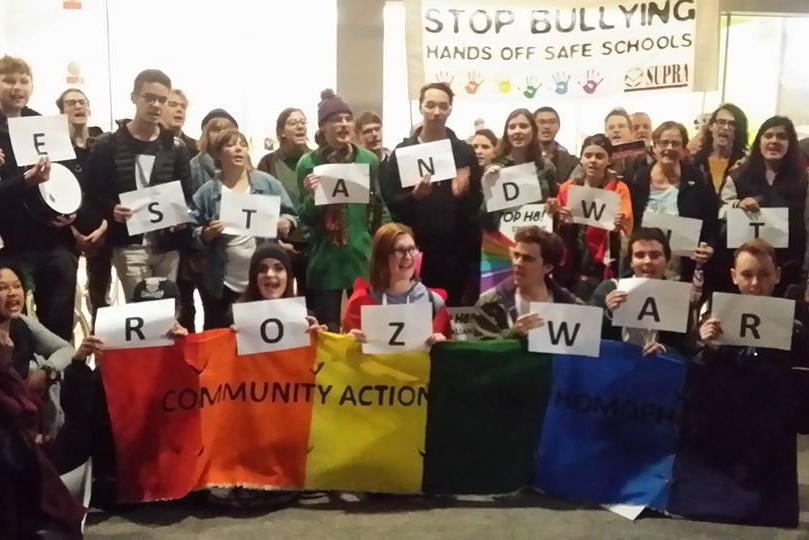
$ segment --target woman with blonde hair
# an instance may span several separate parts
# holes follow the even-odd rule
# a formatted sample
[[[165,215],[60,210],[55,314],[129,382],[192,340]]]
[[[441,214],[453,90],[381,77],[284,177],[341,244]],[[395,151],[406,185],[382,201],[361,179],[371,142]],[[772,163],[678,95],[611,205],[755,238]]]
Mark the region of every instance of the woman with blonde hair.
[[[373,238],[370,261],[370,283],[359,277],[354,284],[354,291],[346,306],[342,326],[344,332],[352,334],[360,341],[365,341],[365,336],[361,328],[361,308],[364,305],[430,303],[433,317],[433,333],[429,342],[442,341],[451,337],[449,315],[445,304],[447,292],[437,289],[429,289],[418,279],[417,262],[418,249],[415,244],[412,230],[408,226],[398,223],[388,223],[379,228]]]
[[[197,144],[199,154],[191,159],[190,163],[193,192],[195,192],[206,182],[215,178],[217,170],[214,158],[210,153],[210,149],[217,136],[224,131],[230,129],[238,129],[238,125],[235,119],[224,109],[213,109],[203,119],[201,125],[202,133]]]

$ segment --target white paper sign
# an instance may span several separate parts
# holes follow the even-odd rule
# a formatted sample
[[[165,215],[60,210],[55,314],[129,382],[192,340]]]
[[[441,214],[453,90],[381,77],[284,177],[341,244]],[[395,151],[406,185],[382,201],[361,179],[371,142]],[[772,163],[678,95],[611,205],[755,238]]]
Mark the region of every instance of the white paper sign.
[[[222,189],[219,219],[226,225],[222,233],[243,236],[252,236],[262,238],[273,238],[277,237],[278,223],[280,216],[280,197],[276,195],[256,194],[245,192],[235,192],[231,190]]]
[[[368,164],[351,163],[347,164],[328,164],[316,166],[312,173],[320,178],[320,184],[314,192],[314,202],[316,206],[345,203],[358,203],[367,204],[370,200],[370,168]]]
[[[426,174],[431,174],[431,183],[455,178],[457,174],[451,143],[449,139],[442,140],[402,147],[395,150],[402,187],[416,186]]]
[[[517,209],[505,211],[501,216],[499,228],[499,232],[513,241],[516,231],[521,228],[534,225],[548,232],[553,232],[553,215],[545,212],[545,204],[528,204]]]
[[[301,297],[296,297],[232,304],[233,315],[236,331],[237,351],[240,356],[259,353],[306,347],[311,344],[311,337],[306,331],[309,325],[306,319],[307,311],[305,299]]]
[[[31,116],[8,118],[8,126],[13,152],[19,166],[26,166],[36,164],[42,156],[47,155],[51,161],[55,162],[75,159],[76,155],[72,143],[66,115],[51,115],[47,116]]]
[[[791,351],[795,309],[795,301],[781,298],[722,293],[713,293],[710,316],[719,320],[723,331],[721,337],[715,341],[719,344],[770,348]]]
[[[367,343],[363,344],[362,351],[367,354],[382,354],[426,350],[426,341],[433,334],[432,319],[432,309],[429,301],[416,303],[391,305],[367,305],[361,306],[361,326],[367,338]]]
[[[179,180],[164,184],[160,184],[137,190],[120,194],[120,204],[132,210],[133,214],[127,222],[127,228],[130,235],[137,235],[167,228],[191,221],[181,185]]]
[[[528,348],[529,352],[550,353],[559,353],[595,357],[599,357],[603,314],[603,309],[597,307],[581,305],[531,302],[530,307],[530,312],[539,314],[545,323],[540,327],[528,332]]]
[[[766,241],[776,248],[787,248],[789,240],[789,208],[760,208],[759,212],[747,212],[738,208],[731,208],[727,210],[727,248],[736,248],[747,242],[758,238]]]
[[[668,236],[672,254],[683,256],[692,256],[699,245],[699,241],[702,229],[702,220],[671,215],[647,210],[644,214],[642,223],[643,227],[654,228],[659,228]]]
[[[176,303],[174,299],[162,299],[100,308],[97,313],[95,335],[103,341],[105,349],[123,349],[170,346],[174,341],[168,334],[175,324],[176,310]]]
[[[619,281],[617,290],[628,292],[627,299],[619,308],[612,312],[612,325],[616,326],[641,329],[648,329],[686,333],[691,295],[691,283],[686,283],[659,279],[637,278],[627,278]]]
[[[450,320],[453,341],[474,341],[475,315],[479,312],[478,308],[472,307],[452,307],[448,309]]]
[[[569,186],[567,207],[572,214],[574,223],[589,225],[608,230],[615,230],[614,221],[616,216],[620,211],[621,202],[620,195],[611,191],[584,186],[573,185]]]
[[[489,212],[514,208],[542,200],[541,188],[537,176],[536,164],[532,162],[501,169],[498,174],[491,174],[484,177],[483,191],[487,210]]]

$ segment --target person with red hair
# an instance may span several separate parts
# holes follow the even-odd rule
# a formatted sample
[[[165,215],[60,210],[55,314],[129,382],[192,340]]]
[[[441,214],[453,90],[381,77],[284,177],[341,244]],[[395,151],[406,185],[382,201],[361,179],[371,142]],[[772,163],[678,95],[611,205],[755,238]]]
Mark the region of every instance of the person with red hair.
[[[428,341],[432,343],[438,341],[442,341],[451,337],[449,313],[446,304],[446,292],[439,289],[429,289],[419,280],[417,268],[417,259],[419,251],[415,244],[412,228],[399,223],[389,223],[380,227],[374,235],[370,260],[370,284],[362,278],[357,278],[353,292],[347,303],[342,324],[343,332],[352,334],[359,341],[365,341],[365,336],[361,328],[361,305],[399,304],[429,302],[432,307],[434,333]]]

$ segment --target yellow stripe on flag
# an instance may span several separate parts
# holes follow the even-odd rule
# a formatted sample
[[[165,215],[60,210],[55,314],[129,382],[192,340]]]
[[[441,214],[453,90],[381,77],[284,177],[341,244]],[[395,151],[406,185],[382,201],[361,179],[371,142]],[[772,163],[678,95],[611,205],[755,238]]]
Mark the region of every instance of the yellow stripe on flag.
[[[427,386],[429,382],[430,360],[427,352],[386,355],[365,355],[352,337],[321,332],[318,340],[316,364],[316,383],[327,392],[325,400],[315,400],[308,450],[305,489],[401,493],[421,492],[427,411]]]

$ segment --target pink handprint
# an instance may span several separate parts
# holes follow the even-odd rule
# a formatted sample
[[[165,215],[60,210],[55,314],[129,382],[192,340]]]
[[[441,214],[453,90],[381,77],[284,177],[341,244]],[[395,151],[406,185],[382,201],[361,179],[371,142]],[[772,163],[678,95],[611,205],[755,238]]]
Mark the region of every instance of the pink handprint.
[[[586,80],[585,84],[580,81],[578,83],[587,94],[593,94],[597,89],[599,85],[603,82],[603,78],[598,71],[594,70],[588,70],[586,74]]]

